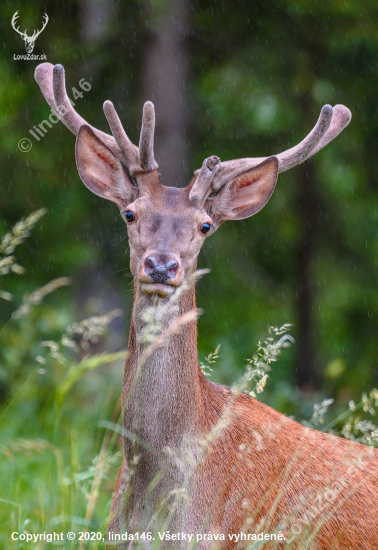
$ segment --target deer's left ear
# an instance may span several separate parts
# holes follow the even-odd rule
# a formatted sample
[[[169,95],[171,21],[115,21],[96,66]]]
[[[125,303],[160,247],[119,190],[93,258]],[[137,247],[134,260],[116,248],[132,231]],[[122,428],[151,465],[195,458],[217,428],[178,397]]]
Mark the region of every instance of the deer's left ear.
[[[216,226],[227,220],[239,220],[252,216],[262,209],[269,199],[273,192],[277,181],[278,169],[279,162],[276,156],[271,156],[253,168],[237,176],[228,183],[218,192],[206,201],[206,207]]]

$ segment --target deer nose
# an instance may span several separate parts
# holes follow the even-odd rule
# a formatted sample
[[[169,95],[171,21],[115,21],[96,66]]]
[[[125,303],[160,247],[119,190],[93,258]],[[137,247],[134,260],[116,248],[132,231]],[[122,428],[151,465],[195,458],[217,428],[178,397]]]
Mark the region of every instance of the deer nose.
[[[161,256],[156,254],[148,256],[144,264],[144,269],[146,274],[152,279],[154,283],[165,283],[176,276],[178,269],[178,261],[172,257],[166,256],[167,255]]]

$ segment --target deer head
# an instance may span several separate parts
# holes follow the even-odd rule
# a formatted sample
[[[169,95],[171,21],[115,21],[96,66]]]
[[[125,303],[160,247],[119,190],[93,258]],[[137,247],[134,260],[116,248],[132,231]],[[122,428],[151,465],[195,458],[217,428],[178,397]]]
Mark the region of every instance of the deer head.
[[[28,54],[32,53],[34,49],[36,39],[39,36],[46,26],[49,20],[49,19],[46,13],[44,15],[43,24],[42,28],[38,31],[34,30],[33,35],[29,37],[26,32],[27,28],[23,33],[19,28],[16,27],[16,21],[18,17],[18,9],[13,16],[11,23],[13,28],[22,38],[25,42],[25,47]]]
[[[125,219],[129,235],[131,267],[136,287],[127,358],[124,372],[122,404],[125,460],[119,474],[113,498],[109,534],[144,531],[159,527],[160,502],[167,502],[173,493],[189,495],[188,504],[169,507],[163,527],[186,532],[215,531],[220,534],[232,528],[234,533],[267,526],[272,532],[298,516],[298,507],[305,494],[322,495],[340,479],[345,488],[335,489],[337,514],[328,514],[327,523],[319,526],[318,517],[312,517],[311,532],[318,547],[329,548],[338,540],[343,548],[360,549],[362,539],[367,542],[363,548],[376,549],[377,532],[376,507],[378,483],[375,477],[377,462],[370,452],[365,463],[353,481],[350,466],[364,455],[363,446],[305,428],[249,396],[206,381],[198,364],[194,287],[185,293],[164,321],[163,338],[148,346],[141,338],[144,320],[140,314],[149,304],[149,295],[168,298],[196,268],[196,259],[204,242],[224,221],[244,219],[257,213],[268,201],[275,187],[278,174],[309,158],[335,138],[351,120],[350,110],[341,105],[323,107],[316,126],[301,143],[285,152],[265,158],[247,158],[223,162],[216,156],[208,157],[186,188],[165,187],[160,182],[153,150],[154,128],[154,107],[149,101],[144,105],[139,147],[133,145],[127,136],[111,102],[105,101],[104,111],[113,135],[104,133],[89,125],[75,111],[66,94],[63,66],[45,63],[37,67],[35,77],[50,107],[76,136],[76,162],[81,179],[92,192],[115,203]],[[130,484],[130,462],[137,454],[138,458]],[[246,548],[235,540],[221,548]],[[206,441],[206,445],[197,450],[199,441]],[[200,543],[199,548],[208,548],[207,543]],[[187,548],[175,542],[175,548]],[[183,480],[185,493],[180,491]]]
[[[186,188],[165,187],[160,183],[153,148],[155,117],[153,104],[148,102],[144,104],[139,147],[132,144],[125,132],[112,103],[108,100],[104,104],[104,111],[112,132],[112,136],[91,127],[73,108],[66,93],[63,66],[44,63],[37,67],[35,77],[50,107],[57,113],[63,105],[65,114],[61,121],[77,136],[76,147],[76,162],[81,179],[92,192],[117,204],[127,225],[130,248],[130,267],[139,288],[144,293],[167,298],[182,284],[183,278],[195,270],[197,256],[205,240],[226,220],[240,220],[254,215],[267,203],[275,187],[278,174],[287,170],[309,158],[324,147],[346,127],[351,118],[350,110],[341,105],[323,107],[316,125],[307,137],[296,146],[282,153],[264,158],[246,158],[222,162],[215,156],[207,158]]]

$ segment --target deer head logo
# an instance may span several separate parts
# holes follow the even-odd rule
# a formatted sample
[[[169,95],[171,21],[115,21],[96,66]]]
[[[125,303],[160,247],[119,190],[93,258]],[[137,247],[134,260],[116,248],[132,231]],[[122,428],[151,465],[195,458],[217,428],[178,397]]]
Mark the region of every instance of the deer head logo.
[[[13,16],[11,23],[14,30],[21,36],[25,43],[26,52],[30,55],[33,51],[37,37],[39,36],[46,26],[49,20],[46,12],[43,17],[43,24],[42,28],[38,31],[34,30],[33,35],[29,37],[26,32],[27,28],[23,33],[16,25],[16,21],[18,17],[18,9]]]

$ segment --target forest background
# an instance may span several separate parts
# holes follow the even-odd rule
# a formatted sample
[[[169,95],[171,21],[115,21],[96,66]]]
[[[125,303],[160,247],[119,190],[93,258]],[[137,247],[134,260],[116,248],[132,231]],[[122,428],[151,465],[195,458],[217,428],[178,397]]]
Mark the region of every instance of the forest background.
[[[44,355],[40,342],[57,340],[67,325],[120,308],[124,315],[113,320],[107,338],[92,346],[95,352],[115,352],[126,347],[133,294],[123,222],[115,206],[90,193],[81,182],[74,161],[74,137],[61,123],[54,124],[38,142],[29,132],[51,113],[33,77],[37,61],[16,60],[14,56],[25,54],[24,42],[11,26],[11,18],[18,9],[20,30],[41,28],[44,12],[50,20],[38,38],[33,53],[65,67],[69,96],[74,86],[83,95],[75,99],[77,111],[96,128],[109,132],[101,106],[106,99],[113,101],[130,139],[138,141],[143,101],[154,101],[157,120],[155,146],[163,184],[184,186],[206,157],[215,154],[224,159],[275,154],[296,144],[313,128],[323,104],[344,104],[352,110],[352,122],[340,136],[311,160],[279,176],[277,188],[267,206],[252,219],[224,224],[204,245],[198,266],[212,269],[197,285],[197,305],[205,310],[199,321],[199,354],[201,360],[220,343],[220,354],[211,379],[230,385],[243,371],[246,359],[255,353],[258,341],[266,339],[268,326],[292,323],[291,333],[296,340],[272,370],[264,400],[287,415],[311,416],[313,402],[329,397],[336,399],[336,409],[377,386],[378,275],[378,105],[377,82],[378,42],[378,6],[375,1],[337,0],[253,0],[166,0],[154,1],[70,0],[55,2],[34,1],[1,3],[0,97],[1,109],[0,235],[4,235],[18,220],[41,208],[48,209],[24,244],[17,247],[17,262],[26,268],[25,274],[10,273],[0,282],[8,300],[0,298],[0,326],[3,334],[0,352],[0,406],[12,419],[3,434],[3,445],[11,438],[39,437],[53,413],[43,415],[54,388],[54,376],[35,359]],[[64,420],[82,434],[114,412],[121,388],[123,361],[119,360],[86,374],[66,400]],[[71,284],[54,292],[17,324],[11,316],[25,296],[57,277],[70,277]],[[24,138],[31,139],[32,149],[24,153],[17,145]],[[85,449],[89,456],[100,440],[95,438]],[[91,85],[87,92],[79,88],[81,78]],[[9,413],[17,395],[17,413]]]

